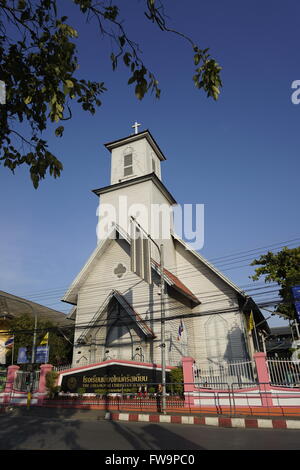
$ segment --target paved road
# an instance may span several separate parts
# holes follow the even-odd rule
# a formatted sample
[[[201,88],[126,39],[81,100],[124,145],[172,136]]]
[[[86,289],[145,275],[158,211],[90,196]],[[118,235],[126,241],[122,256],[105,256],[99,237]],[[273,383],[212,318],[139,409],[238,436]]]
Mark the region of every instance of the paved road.
[[[300,449],[300,430],[257,429],[220,428],[196,425],[166,424],[105,421],[99,416],[99,412],[83,414],[66,413],[62,416],[55,413],[45,416],[39,416],[30,410],[22,413],[1,413],[0,418],[0,450],[126,450],[188,450],[192,451],[201,450],[296,450]]]

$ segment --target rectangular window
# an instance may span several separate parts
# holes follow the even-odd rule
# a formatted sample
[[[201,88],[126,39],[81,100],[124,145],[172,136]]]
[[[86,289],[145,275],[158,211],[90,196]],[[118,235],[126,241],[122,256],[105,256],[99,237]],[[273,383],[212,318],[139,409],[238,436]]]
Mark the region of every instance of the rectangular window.
[[[132,153],[124,156],[124,176],[128,176],[133,174]]]

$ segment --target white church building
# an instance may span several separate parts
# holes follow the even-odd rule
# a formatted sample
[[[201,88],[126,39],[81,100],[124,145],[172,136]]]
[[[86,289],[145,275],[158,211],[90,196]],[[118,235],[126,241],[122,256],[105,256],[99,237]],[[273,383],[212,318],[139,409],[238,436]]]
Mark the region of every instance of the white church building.
[[[216,364],[248,360],[253,352],[253,341],[246,330],[251,310],[257,324],[265,320],[254,301],[237,286],[176,234],[172,217],[172,208],[178,204],[162,182],[161,165],[166,158],[148,129],[139,133],[136,126],[134,134],[106,144],[106,149],[111,153],[111,179],[109,185],[93,191],[99,200],[98,244],[84,266],[70,286],[62,300],[73,306],[68,318],[75,320],[75,335],[72,367],[78,367],[112,359],[157,364],[161,364],[161,322],[162,318],[160,256],[157,246],[163,245],[165,294],[164,299],[165,331],[165,349],[166,365],[179,366],[183,356],[192,356],[197,363]],[[132,222],[132,215],[145,235],[142,242],[133,250],[134,239],[131,227],[139,227]],[[158,217],[153,208],[163,208]],[[133,260],[133,252],[138,259]]]

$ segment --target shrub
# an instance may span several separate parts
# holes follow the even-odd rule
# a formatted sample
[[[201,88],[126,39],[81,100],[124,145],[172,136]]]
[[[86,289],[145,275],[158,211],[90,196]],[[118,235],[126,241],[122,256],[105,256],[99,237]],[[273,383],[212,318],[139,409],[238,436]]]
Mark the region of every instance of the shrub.
[[[179,395],[183,395],[184,388],[183,383],[184,383],[183,378],[183,371],[182,367],[178,367],[176,368],[171,370],[170,373],[170,380],[171,384],[167,387],[171,393],[174,393]]]
[[[79,396],[85,395],[84,394],[86,391],[86,389],[82,387],[80,388],[79,389],[78,387],[77,392]]]
[[[48,396],[51,400],[52,399],[57,395],[60,390],[60,386],[57,385],[57,383],[58,373],[54,371],[51,371],[46,374],[46,388],[48,392]]]

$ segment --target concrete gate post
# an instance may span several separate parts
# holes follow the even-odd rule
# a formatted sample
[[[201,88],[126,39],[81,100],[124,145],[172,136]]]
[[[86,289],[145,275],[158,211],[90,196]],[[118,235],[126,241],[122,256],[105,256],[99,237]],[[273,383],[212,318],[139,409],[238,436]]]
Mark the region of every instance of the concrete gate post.
[[[46,374],[51,371],[52,371],[53,367],[53,365],[49,364],[42,364],[40,367],[40,375],[38,393],[38,405],[42,405],[47,392],[46,387]]]
[[[262,352],[258,352],[253,355],[255,361],[257,374],[258,383],[259,389],[262,395],[261,396],[262,406],[273,406],[273,403],[271,391],[270,378],[267,363],[267,358],[266,354]]]
[[[13,391],[13,387],[16,375],[18,370],[19,370],[19,366],[15,365],[10,365],[7,370],[7,374],[6,383],[4,391],[4,398],[3,403],[6,404],[10,403],[12,391]]]
[[[190,407],[190,406],[194,406],[194,398],[193,394],[194,390],[194,382],[193,365],[195,361],[192,357],[183,357],[182,360],[184,387],[185,406]]]

